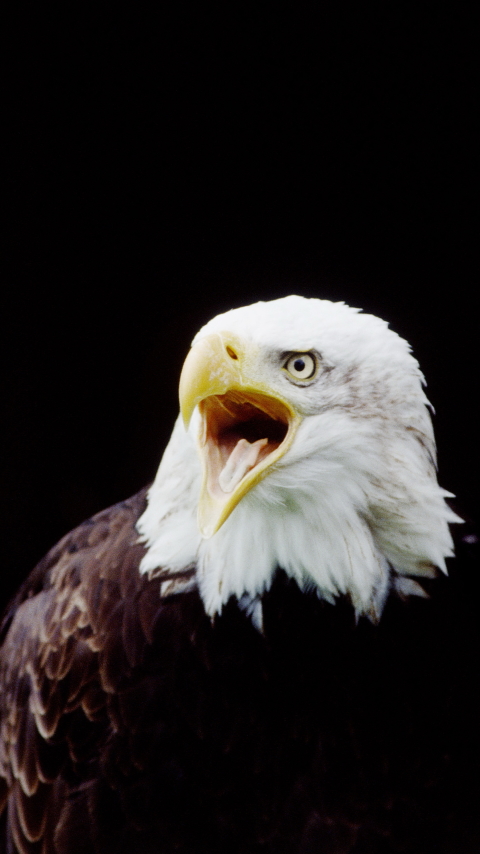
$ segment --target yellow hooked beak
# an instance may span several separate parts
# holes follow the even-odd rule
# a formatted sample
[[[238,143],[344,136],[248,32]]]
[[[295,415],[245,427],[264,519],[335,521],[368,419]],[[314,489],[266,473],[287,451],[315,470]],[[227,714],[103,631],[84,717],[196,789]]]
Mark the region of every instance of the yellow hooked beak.
[[[283,456],[291,445],[297,429],[302,419],[287,400],[271,389],[262,376],[260,353],[256,346],[230,333],[214,333],[200,340],[191,350],[183,366],[179,391],[181,411],[186,428],[197,406],[201,421],[198,443],[203,470],[203,480],[198,510],[198,525],[203,537],[208,538],[218,530],[245,494],[266,475],[270,467]]]

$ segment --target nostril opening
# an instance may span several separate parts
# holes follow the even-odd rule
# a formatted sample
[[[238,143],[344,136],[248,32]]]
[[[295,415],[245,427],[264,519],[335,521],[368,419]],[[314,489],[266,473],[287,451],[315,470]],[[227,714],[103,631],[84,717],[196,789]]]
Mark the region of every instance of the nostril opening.
[[[226,346],[226,350],[228,355],[234,360],[238,360],[238,356],[231,346]]]

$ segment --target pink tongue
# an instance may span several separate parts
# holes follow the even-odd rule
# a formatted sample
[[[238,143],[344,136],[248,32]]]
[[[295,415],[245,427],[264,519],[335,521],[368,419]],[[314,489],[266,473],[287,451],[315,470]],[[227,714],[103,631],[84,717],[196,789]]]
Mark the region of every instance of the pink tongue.
[[[250,444],[246,439],[242,438],[237,443],[219,477],[219,485],[224,493],[228,493],[232,492],[248,471],[252,469],[257,463],[260,455],[261,450],[268,442],[268,438],[260,439]]]

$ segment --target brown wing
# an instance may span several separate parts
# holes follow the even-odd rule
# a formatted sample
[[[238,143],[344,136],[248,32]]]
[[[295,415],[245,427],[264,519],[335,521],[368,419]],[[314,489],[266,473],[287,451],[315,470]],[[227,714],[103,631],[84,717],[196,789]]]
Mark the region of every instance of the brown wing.
[[[145,505],[145,490],[133,498],[95,516],[62,539],[33,572],[14,601],[3,627],[4,641],[0,664],[1,716],[0,765],[0,811],[3,807],[14,845],[19,852],[49,852],[61,850],[62,827],[72,818],[69,798],[76,782],[87,785],[98,757],[100,743],[104,744],[115,727],[109,702],[120,681],[142,656],[144,646],[148,644],[159,603],[159,584],[149,582],[137,572],[143,552],[134,526]],[[78,802],[75,812],[81,840],[81,851],[94,850]]]
[[[476,598],[461,559],[458,578],[436,580],[431,599],[391,600],[378,627],[362,621],[357,627],[349,602],[332,606],[302,592],[280,572],[264,598],[264,635],[260,634],[232,600],[212,627],[196,590],[160,599],[160,578],[149,580],[137,572],[143,549],[137,542],[135,523],[144,508],[144,493],[91,519],[63,540],[36,569],[15,600],[3,628],[5,638],[0,663],[1,712],[0,795],[5,809],[0,824],[0,852],[7,854],[209,854],[318,854],[394,854],[472,854],[478,850],[478,803],[479,709]]]

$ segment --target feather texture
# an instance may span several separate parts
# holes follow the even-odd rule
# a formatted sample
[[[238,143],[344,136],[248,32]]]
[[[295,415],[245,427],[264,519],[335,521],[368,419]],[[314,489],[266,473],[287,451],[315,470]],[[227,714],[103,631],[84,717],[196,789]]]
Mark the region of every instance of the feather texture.
[[[344,306],[296,298],[249,307],[214,319],[198,337],[228,329],[255,344],[261,380],[303,416],[293,444],[243,498],[212,539],[201,539],[195,521],[202,476],[197,453],[198,410],[187,429],[178,421],[152,487],[86,521],[54,547],[26,581],[3,618],[0,660],[0,854],[315,854],[476,854],[480,847],[477,807],[480,794],[480,692],[478,664],[478,542],[474,535],[457,536],[458,548],[448,576],[433,577],[453,550],[447,522],[457,520],[436,481],[434,439],[420,372],[407,346],[381,321]],[[280,373],[287,352],[318,352],[319,370],[312,385],[297,385]]]
[[[251,372],[298,411],[303,419],[291,448],[240,501],[214,538],[203,540],[195,523],[202,475],[196,447],[203,429],[197,409],[187,432],[179,418],[149,494],[149,505],[138,526],[147,549],[140,568],[151,576],[183,572],[184,566],[197,565],[201,592],[208,614],[219,613],[232,594],[251,603],[268,588],[279,565],[302,587],[315,587],[321,596],[331,602],[340,594],[349,594],[358,615],[365,614],[377,620],[397,575],[431,576],[434,566],[445,572],[445,558],[453,554],[448,523],[461,521],[446,504],[447,493],[437,483],[435,442],[421,371],[408,346],[384,321],[339,303],[294,296],[241,308],[213,318],[198,334],[192,345],[225,330],[241,339],[253,351]],[[282,368],[287,352],[309,350],[319,353],[321,367],[312,384],[293,384]]]
[[[233,598],[212,626],[197,590],[161,599],[158,581],[137,572],[144,547],[138,544],[135,523],[145,506],[145,493],[98,515],[68,536],[47,556],[18,596],[5,625],[6,635],[2,656],[2,774],[6,785],[7,851],[71,854],[86,850],[103,854],[174,854],[277,852],[343,852],[404,852],[428,854],[472,854],[479,839],[475,808],[479,751],[477,646],[468,578],[432,580],[432,599],[389,599],[380,624],[356,623],[354,612],[345,600],[330,606],[279,571],[263,598],[264,626],[261,634]]]

